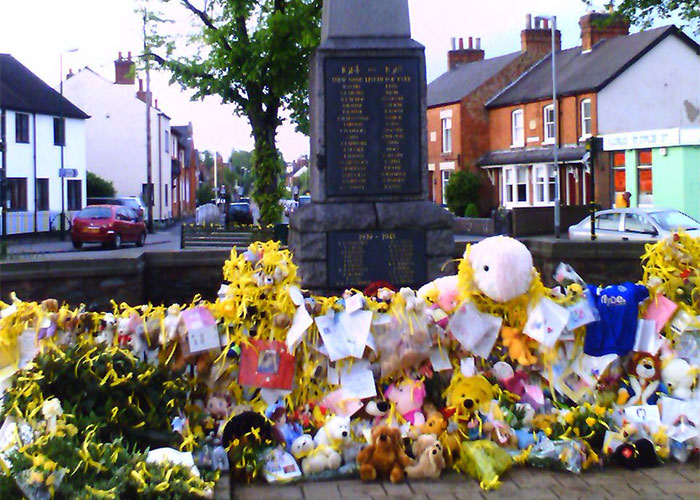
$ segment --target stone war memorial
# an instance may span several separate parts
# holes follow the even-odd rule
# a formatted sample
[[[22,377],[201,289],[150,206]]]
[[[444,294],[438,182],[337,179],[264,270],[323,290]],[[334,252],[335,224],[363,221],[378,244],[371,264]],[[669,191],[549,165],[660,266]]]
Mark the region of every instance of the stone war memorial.
[[[641,280],[602,282],[575,261],[536,267],[531,250],[517,239],[495,235],[468,246],[453,264],[452,216],[426,199],[425,66],[423,48],[410,37],[407,0],[325,0],[323,8],[323,36],[311,66],[312,164],[313,201],[292,216],[291,251],[275,240],[255,241],[245,248],[232,248],[216,277],[203,271],[218,254],[163,263],[161,253],[145,254],[130,266],[115,258],[97,278],[120,271],[142,277],[155,299],[113,299],[108,306],[77,304],[66,289],[52,297],[45,286],[33,284],[31,300],[19,286],[0,300],[0,500],[283,498],[493,498],[487,491],[501,488],[501,498],[697,498],[700,439],[700,240],[681,230],[647,246],[638,262]],[[49,280],[78,266],[43,262],[40,267]],[[161,289],[167,286],[184,295],[187,285],[195,290],[176,304]],[[618,252],[619,247],[604,245],[599,254]],[[109,287],[121,288],[123,277],[113,277]],[[198,289],[199,278],[216,286]]]
[[[289,246],[300,269],[302,285],[315,291],[338,293],[347,288],[362,288],[375,281],[383,281],[396,286],[419,286],[436,277],[453,271],[450,261],[454,250],[451,213],[428,201],[427,177],[426,87],[424,47],[411,38],[407,2],[399,0],[325,1],[321,43],[312,60],[310,70],[311,166],[311,203],[301,207],[291,216]]]

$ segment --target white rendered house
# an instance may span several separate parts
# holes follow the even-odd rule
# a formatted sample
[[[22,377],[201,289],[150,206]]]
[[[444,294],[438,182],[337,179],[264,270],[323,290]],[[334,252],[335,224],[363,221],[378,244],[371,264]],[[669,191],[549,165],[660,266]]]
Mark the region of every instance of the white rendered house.
[[[0,54],[0,109],[4,118],[4,134],[6,138],[6,205],[5,209],[6,229],[5,234],[14,234],[46,231],[60,228],[60,212],[64,209],[68,220],[73,213],[83,208],[86,198],[86,146],[85,125],[88,115],[45,83],[9,54]],[[64,178],[58,177],[61,166],[61,153],[63,154]]]
[[[134,63],[130,56],[122,59],[121,52],[115,63],[115,81],[110,81],[87,67],[68,77],[64,84],[64,94],[92,116],[86,127],[87,145],[87,170],[113,182],[118,196],[140,196],[146,205],[147,171],[146,94],[139,80],[139,87],[135,85]],[[172,166],[170,150],[172,146],[170,123],[170,118],[158,108],[156,100],[151,107],[150,115],[151,143],[151,168],[154,193],[153,220],[165,220],[172,217]]]

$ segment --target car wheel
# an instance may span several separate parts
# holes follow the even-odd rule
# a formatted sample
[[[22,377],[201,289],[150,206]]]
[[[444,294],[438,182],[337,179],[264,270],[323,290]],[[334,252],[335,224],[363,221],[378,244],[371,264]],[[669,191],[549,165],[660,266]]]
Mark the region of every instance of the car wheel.
[[[142,232],[139,236],[138,240],[136,242],[136,246],[141,247],[145,246],[146,234],[145,232]]]
[[[122,239],[120,234],[116,234],[114,239],[113,246],[116,250],[117,249],[121,248],[122,244]]]
[[[73,247],[76,249],[81,249],[83,244],[82,242],[74,240],[72,240]]]

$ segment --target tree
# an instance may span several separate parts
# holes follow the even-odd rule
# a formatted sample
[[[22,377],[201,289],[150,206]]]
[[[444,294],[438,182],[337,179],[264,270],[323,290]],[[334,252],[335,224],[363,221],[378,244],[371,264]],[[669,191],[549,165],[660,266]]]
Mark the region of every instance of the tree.
[[[232,174],[232,179],[234,184],[243,188],[243,192],[247,195],[251,192],[252,187],[254,184],[253,153],[251,152],[240,150],[233,150],[230,157],[229,162]]]
[[[455,171],[450,177],[446,189],[447,207],[457,216],[464,216],[467,206],[471,203],[476,203],[478,198],[478,190],[481,184],[481,180],[476,173],[465,171]]]
[[[293,180],[293,185],[298,186],[299,188],[299,194],[303,194],[309,191],[310,187],[310,183],[309,170],[307,169]]]
[[[214,199],[214,191],[212,186],[208,183],[201,183],[197,189],[196,196],[196,200],[197,206],[199,206],[207,203]]]
[[[629,18],[630,22],[643,28],[650,27],[653,22],[656,18],[666,19],[674,17],[678,17],[683,21],[696,33],[700,34],[700,0],[610,0],[608,6],[612,8],[617,15]],[[583,0],[586,5],[592,8],[592,0]]]
[[[283,119],[280,112],[287,110],[300,131],[308,133],[308,68],[309,58],[319,41],[322,0],[176,0],[180,5],[194,14],[197,30],[194,39],[200,49],[192,56],[192,39],[188,39],[187,47],[179,47],[173,38],[163,45],[167,50],[166,58],[156,56],[163,66],[172,72],[172,80],[195,90],[195,99],[217,94],[225,104],[232,104],[236,115],[248,117],[255,143],[252,159],[255,175],[253,196],[260,207],[262,224],[276,223],[281,214],[280,199],[282,190],[279,180],[283,173],[276,144],[276,132]],[[181,55],[174,56],[176,49]]]
[[[87,197],[114,197],[116,193],[113,182],[105,179],[94,173],[87,171],[86,183]]]

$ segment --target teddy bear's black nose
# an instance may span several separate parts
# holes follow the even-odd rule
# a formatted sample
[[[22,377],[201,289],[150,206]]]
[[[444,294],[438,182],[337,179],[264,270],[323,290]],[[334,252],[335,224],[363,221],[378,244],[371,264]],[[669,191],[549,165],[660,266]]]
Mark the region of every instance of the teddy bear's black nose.
[[[433,449],[432,452],[433,455],[436,455],[437,454],[437,450]]]
[[[343,431],[342,434],[343,437],[347,437],[348,433],[347,431]]]
[[[381,401],[376,404],[378,410],[382,412],[385,412],[389,410],[389,404],[385,401]]]
[[[465,399],[463,402],[463,406],[468,409],[471,409],[474,405],[474,403],[472,399]]]
[[[381,434],[379,439],[382,441],[386,441],[387,440],[387,436],[385,434]]]

